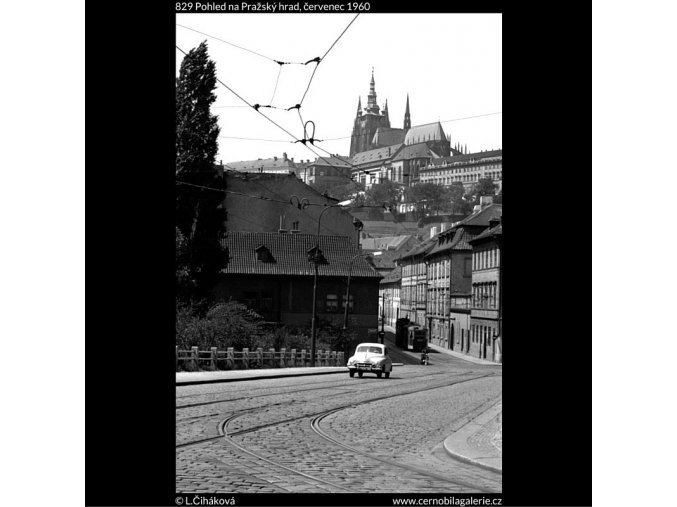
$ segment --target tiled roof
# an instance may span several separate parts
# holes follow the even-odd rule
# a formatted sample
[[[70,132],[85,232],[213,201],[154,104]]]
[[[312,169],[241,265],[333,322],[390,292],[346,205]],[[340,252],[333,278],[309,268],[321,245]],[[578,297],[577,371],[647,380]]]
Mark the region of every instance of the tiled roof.
[[[399,258],[400,253],[393,250],[389,251],[385,251],[379,255],[371,255],[370,257],[372,265],[377,269],[392,269],[395,265],[395,259]]]
[[[227,274],[314,276],[314,265],[308,258],[308,251],[315,247],[317,236],[305,234],[277,233],[229,232],[226,238],[221,240],[222,247],[227,247],[229,262],[220,272]],[[349,237],[320,235],[319,246],[323,256],[327,262],[318,264],[318,276],[348,276],[349,270],[352,277],[364,277],[379,278],[380,276],[360,254],[352,262],[352,270],[350,270],[351,259],[359,253]],[[258,260],[255,250],[261,246],[266,246],[275,262],[263,262]]]
[[[488,158],[493,158],[502,157],[502,149],[494,150],[483,152],[479,152],[467,154],[457,155],[446,157],[442,157],[432,161],[432,165],[437,166],[449,165],[454,163],[461,162],[469,163],[471,160],[478,161]]]
[[[405,137],[405,133],[404,129],[394,128],[378,127],[374,135],[372,142],[375,145],[386,146],[390,146],[403,143]]]
[[[502,204],[490,204],[484,208],[470,215],[456,224],[452,230],[463,225],[474,226],[483,226],[488,227],[489,221],[493,218],[499,218],[502,214]]]
[[[255,172],[262,168],[265,169],[287,169],[291,170],[295,168],[295,164],[289,159],[282,157],[275,157],[273,158],[252,160],[250,161],[228,162],[225,166],[227,169],[231,169],[236,171]]]
[[[499,224],[494,227],[483,232],[470,241],[472,242],[478,240],[479,240],[496,236],[502,235],[502,224]]]
[[[416,246],[398,258],[401,260],[414,257],[420,255],[424,255],[428,253],[436,244],[437,240],[437,236],[429,239],[420,245]]]
[[[393,159],[393,161],[414,159],[415,158],[428,158],[433,159],[439,157],[439,155],[435,154],[427,145],[424,141],[420,143],[414,144],[406,146],[401,150],[397,154]]]
[[[410,239],[413,235],[399,235],[397,236],[390,236],[375,238],[366,238],[361,240],[361,247],[365,250],[395,250],[399,248]]]
[[[413,127],[407,131],[404,142],[406,145],[410,145],[428,141],[446,141],[446,136],[440,122],[434,122],[432,123],[426,124]]]
[[[450,229],[438,235],[438,244],[426,254],[432,255],[451,250],[472,250],[470,242],[477,237],[476,227],[488,227],[489,221],[493,218],[499,218],[502,214],[502,204],[492,204],[477,212],[470,215]]]
[[[357,153],[353,155],[352,159],[353,165],[358,165],[388,160],[393,157],[403,145],[402,143],[390,146]]]
[[[352,167],[349,162],[349,157],[340,157],[333,156],[329,157],[319,157],[313,162],[312,162],[306,166],[329,166],[339,168],[348,168]]]
[[[401,280],[402,276],[402,270],[401,266],[399,266],[389,273],[382,279],[380,283],[382,284],[395,283]]]

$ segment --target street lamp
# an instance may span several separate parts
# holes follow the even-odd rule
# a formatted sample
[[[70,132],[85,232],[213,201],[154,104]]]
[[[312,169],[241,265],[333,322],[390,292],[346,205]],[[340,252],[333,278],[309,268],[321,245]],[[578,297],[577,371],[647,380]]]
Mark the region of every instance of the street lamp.
[[[354,217],[353,218],[353,225],[357,233],[357,246],[358,252],[360,249],[360,233],[363,229],[363,223],[358,218]]]
[[[385,319],[385,303],[386,297],[385,288],[384,291],[382,295],[382,299],[381,318],[382,322],[380,338],[379,342],[383,344],[384,343],[385,329],[384,331]]]
[[[316,309],[317,289],[318,269],[318,265],[320,258],[319,240],[321,219],[324,213],[329,209],[336,206],[327,205],[320,213],[318,220],[318,226],[316,238],[316,243],[313,255],[314,271],[313,297],[312,304],[311,335],[311,353],[310,366],[315,367],[316,343]]]
[[[345,305],[343,327],[344,332],[347,328],[348,310],[349,305],[350,285],[351,276],[353,263],[355,259],[356,259],[362,255],[362,253],[358,253],[350,259],[347,286],[345,300]]]

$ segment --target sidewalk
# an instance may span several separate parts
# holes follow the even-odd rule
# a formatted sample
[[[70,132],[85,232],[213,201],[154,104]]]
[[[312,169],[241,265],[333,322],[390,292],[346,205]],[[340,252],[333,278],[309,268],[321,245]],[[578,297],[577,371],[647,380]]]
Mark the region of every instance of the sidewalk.
[[[443,446],[448,454],[457,459],[498,472],[502,474],[502,401],[499,402],[451,435],[445,439]]]
[[[301,376],[331,374],[340,373],[349,371],[344,365],[337,367],[302,367],[263,369],[236,370],[218,371],[182,372],[176,372],[176,385],[179,386],[238,381],[254,380]]]

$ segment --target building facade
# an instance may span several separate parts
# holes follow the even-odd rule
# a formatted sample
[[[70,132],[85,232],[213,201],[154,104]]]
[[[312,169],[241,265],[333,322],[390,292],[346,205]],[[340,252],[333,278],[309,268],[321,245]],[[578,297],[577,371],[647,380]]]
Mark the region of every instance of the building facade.
[[[397,262],[401,267],[402,271],[400,299],[400,317],[407,317],[411,322],[423,327],[427,327],[426,315],[427,301],[427,268],[425,262],[425,255],[436,245],[436,238],[430,238],[419,246],[414,248],[400,257]]]
[[[472,241],[489,228],[502,214],[502,204],[489,204],[436,236],[436,244],[425,253],[424,260],[427,268],[426,315],[426,326],[430,331],[430,340],[434,344],[471,355],[480,353],[476,338],[472,333],[472,315],[475,300],[471,297],[476,287],[475,272],[473,266],[473,248]]]
[[[470,191],[479,180],[485,178],[491,178],[497,186],[496,193],[502,191],[502,150],[493,150],[474,153],[431,159],[429,164],[419,170],[420,181],[448,186],[457,181],[463,183],[465,190]]]
[[[307,163],[297,164],[296,173],[297,177],[307,184],[323,185],[328,187],[350,183],[351,179],[351,164],[348,157],[344,157],[336,155],[329,157],[319,157],[313,162],[308,161]]]
[[[262,315],[267,322],[290,325],[310,326],[312,314],[314,276],[314,265],[312,258],[318,236],[305,234],[229,232],[226,238],[221,240],[222,247],[228,252],[228,261],[222,270],[213,295],[218,299],[235,299]],[[378,301],[380,276],[359,253],[349,238],[320,235],[319,240],[319,253],[316,305],[318,319],[339,326],[343,326],[344,312],[347,304],[350,323],[361,338],[367,338],[368,329],[376,329],[378,322]],[[348,276],[350,276],[350,291],[346,300]]]
[[[381,280],[380,285],[379,301],[380,307],[379,312],[384,318],[385,325],[395,327],[396,320],[400,317],[401,272],[401,267],[397,267],[396,269],[389,273]]]
[[[451,314],[452,302],[470,293],[472,273],[471,262],[471,248],[467,241],[468,233],[464,227],[458,226],[445,233],[440,233],[437,237],[437,243],[425,257],[427,268],[427,310],[426,315],[431,342],[448,349],[455,349],[456,343],[457,326],[455,321],[456,317]]]
[[[472,257],[473,271],[472,286],[471,321],[471,340],[469,354],[473,356],[498,362],[502,362],[502,263],[501,255],[502,239],[502,224],[498,218],[491,221],[489,229],[470,241],[473,248]]]

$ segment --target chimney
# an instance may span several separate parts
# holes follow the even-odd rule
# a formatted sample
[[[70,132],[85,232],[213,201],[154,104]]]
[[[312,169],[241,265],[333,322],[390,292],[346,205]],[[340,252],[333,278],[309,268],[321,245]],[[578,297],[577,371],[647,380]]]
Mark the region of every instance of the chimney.
[[[433,238],[437,233],[437,226],[433,226],[435,227],[431,227],[430,232],[430,238]]]
[[[277,161],[278,160],[277,156],[274,156],[274,161]]]
[[[285,217],[284,215],[280,215],[280,221],[278,233],[287,233],[288,231],[284,228],[285,222]]]
[[[283,159],[284,161],[288,160],[287,158],[287,154],[285,151],[283,154]]]

